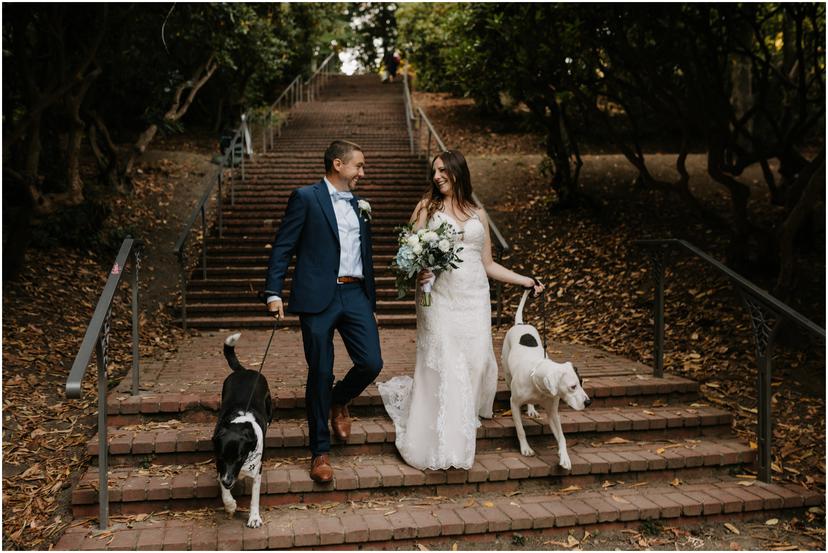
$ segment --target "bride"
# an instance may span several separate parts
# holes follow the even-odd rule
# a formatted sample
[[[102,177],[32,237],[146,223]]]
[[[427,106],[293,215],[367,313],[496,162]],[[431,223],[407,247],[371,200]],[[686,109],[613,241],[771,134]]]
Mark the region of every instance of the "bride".
[[[458,253],[462,261],[457,269],[437,274],[432,289],[432,306],[421,307],[419,286],[416,293],[417,325],[416,361],[413,376],[398,376],[378,385],[385,407],[396,427],[396,446],[408,465],[421,469],[471,468],[474,461],[477,428],[480,424],[478,417],[491,418],[497,383],[497,364],[492,344],[489,278],[534,289],[537,294],[544,288],[532,278],[514,273],[493,261],[486,213],[473,202],[469,170],[463,155],[457,150],[439,153],[432,162],[432,184],[410,218],[416,229],[425,227],[434,228],[446,220],[461,233],[463,250]],[[424,271],[418,276],[420,285],[433,277],[432,272]]]

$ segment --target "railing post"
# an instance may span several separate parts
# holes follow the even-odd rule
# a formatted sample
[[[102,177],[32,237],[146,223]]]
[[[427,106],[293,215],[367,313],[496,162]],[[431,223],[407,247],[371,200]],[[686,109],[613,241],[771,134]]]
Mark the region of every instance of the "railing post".
[[[232,167],[231,167],[229,175],[230,175],[230,190],[231,202],[231,206],[235,206],[235,189],[234,185],[235,181],[234,176],[234,171]],[[224,170],[222,167],[222,171]]]
[[[203,279],[207,281],[207,229],[205,207],[203,203],[201,207],[202,231],[202,239],[203,243],[202,252],[202,265]]]
[[[654,329],[654,348],[653,353],[654,357],[653,376],[659,378],[663,378],[664,362],[664,276],[665,271],[664,264],[665,253],[662,248],[656,247],[657,248],[647,249],[647,253],[652,262],[655,293],[653,309]]]
[[[132,344],[133,348],[132,355],[132,395],[138,395],[140,391],[140,361],[139,338],[139,274],[142,250],[140,243],[135,242],[133,246],[132,296]]]
[[[754,297],[744,290],[740,289],[743,300],[749,311],[753,330],[758,370],[757,381],[758,386],[757,409],[758,418],[757,431],[758,457],[758,479],[769,484],[772,480],[772,359],[774,342],[780,326],[781,318]]]
[[[98,452],[99,487],[99,528],[104,531],[108,526],[109,507],[108,502],[108,451],[107,428],[107,396],[108,390],[106,369],[108,362],[107,354],[111,319],[111,305],[106,314],[101,334],[98,338],[96,346],[96,352],[98,372],[98,435],[99,439]]]
[[[426,156],[426,183],[428,183],[430,179],[431,169],[429,165],[430,161],[430,148],[432,136],[431,127],[428,130],[428,136]]]
[[[187,292],[187,256],[185,251],[186,247],[185,245],[179,253],[180,278],[182,303],[182,326],[184,331],[187,332],[187,302],[186,298]]]
[[[218,217],[219,239],[223,239],[223,192],[222,190],[223,170],[220,170],[217,175],[218,185],[218,194],[217,198],[218,206]]]
[[[655,277],[656,295],[653,316],[655,324],[655,349],[653,353],[655,357],[655,365],[653,369],[653,376],[660,378],[664,378],[664,251],[660,249],[653,254],[653,268],[655,272]]]
[[[498,328],[501,324],[502,306],[502,282],[497,281],[496,288],[497,310],[497,322],[496,324]],[[498,243],[497,250],[496,260],[498,264],[502,264],[503,250]]]
[[[235,153],[236,149],[235,144],[235,140],[231,142],[231,162],[230,166],[231,172],[230,177],[231,175],[231,189],[232,187],[232,182],[234,179],[234,173],[236,164],[235,157]]]
[[[241,178],[241,182],[244,183],[245,181],[245,167],[246,147],[246,143],[243,131],[241,137],[241,146],[242,144],[240,159]]]

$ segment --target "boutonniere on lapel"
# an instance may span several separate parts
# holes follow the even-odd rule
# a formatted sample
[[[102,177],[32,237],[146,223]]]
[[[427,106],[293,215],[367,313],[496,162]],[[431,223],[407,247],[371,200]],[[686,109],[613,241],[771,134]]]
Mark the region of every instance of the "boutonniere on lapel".
[[[362,199],[358,199],[358,207],[360,215],[368,222],[372,222],[372,209],[370,203]]]

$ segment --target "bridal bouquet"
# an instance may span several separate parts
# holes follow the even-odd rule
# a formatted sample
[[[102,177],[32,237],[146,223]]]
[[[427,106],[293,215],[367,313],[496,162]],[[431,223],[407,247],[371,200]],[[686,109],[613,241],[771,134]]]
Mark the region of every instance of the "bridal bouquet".
[[[403,298],[416,279],[416,275],[423,269],[428,269],[434,273],[458,268],[458,263],[462,262],[457,253],[463,249],[459,244],[459,234],[449,222],[444,222],[434,229],[422,229],[415,231],[412,223],[401,228],[398,238],[399,248],[391,267],[396,273],[396,284],[398,292],[398,299]],[[431,306],[431,295],[433,280],[422,286],[423,296],[421,306]]]

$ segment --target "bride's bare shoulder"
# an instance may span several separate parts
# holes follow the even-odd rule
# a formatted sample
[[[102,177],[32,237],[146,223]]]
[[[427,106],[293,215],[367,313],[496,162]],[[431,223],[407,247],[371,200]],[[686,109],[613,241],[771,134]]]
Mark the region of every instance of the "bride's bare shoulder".
[[[413,223],[423,224],[425,222],[425,218],[427,214],[428,203],[428,199],[421,199],[418,203],[414,209],[410,218],[410,222]]]

